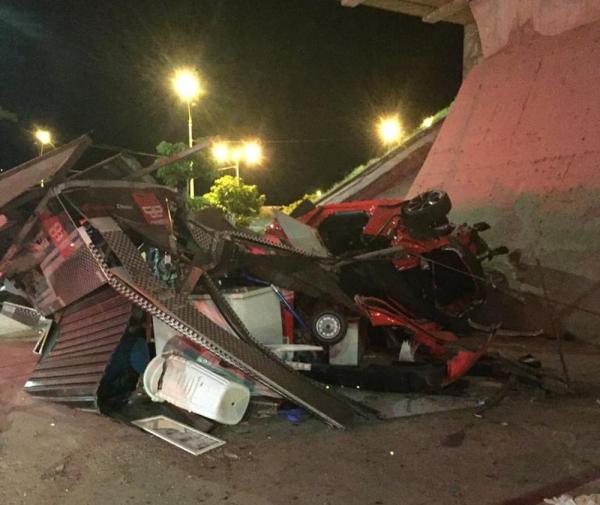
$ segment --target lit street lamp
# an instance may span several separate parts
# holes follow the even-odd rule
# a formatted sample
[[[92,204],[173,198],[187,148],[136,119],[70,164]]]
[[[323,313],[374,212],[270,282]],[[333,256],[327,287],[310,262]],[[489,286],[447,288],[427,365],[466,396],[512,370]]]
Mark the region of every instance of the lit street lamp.
[[[262,146],[258,141],[248,141],[246,142],[219,142],[213,145],[212,152],[213,157],[219,164],[232,163],[231,165],[220,168],[219,170],[235,169],[236,173],[236,179],[239,183],[240,178],[239,167],[241,161],[249,166],[257,165],[261,163],[263,157]]]
[[[52,145],[52,138],[51,134],[49,130],[41,129],[37,129],[34,133],[35,139],[39,142],[40,146],[40,156],[43,155],[45,145]]]
[[[42,156],[44,152],[44,147],[47,145],[52,145],[52,136],[50,131],[48,130],[38,128],[35,130],[34,135],[35,138],[40,145],[40,156]],[[42,178],[40,181],[40,187],[44,187],[44,181]]]
[[[189,148],[193,146],[192,118],[191,107],[203,92],[200,83],[197,73],[193,69],[183,68],[176,71],[173,77],[172,82],[174,91],[183,102],[187,104],[188,118],[188,142]],[[195,194],[194,187],[194,180],[191,175],[188,184],[190,198],[194,198]],[[192,170],[193,162],[190,162],[190,173]]]
[[[377,125],[377,132],[383,144],[388,145],[398,143],[402,138],[404,134],[403,129],[398,116],[388,116],[380,119]]]

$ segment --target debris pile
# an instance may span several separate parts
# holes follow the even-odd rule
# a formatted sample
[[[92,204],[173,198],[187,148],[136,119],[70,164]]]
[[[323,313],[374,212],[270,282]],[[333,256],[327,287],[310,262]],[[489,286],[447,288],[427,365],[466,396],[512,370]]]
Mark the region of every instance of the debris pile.
[[[481,262],[507,252],[506,248],[490,249],[480,235],[489,227],[486,223],[456,226],[448,221],[451,199],[443,191],[430,191],[410,200],[365,201],[314,207],[301,205],[292,217],[279,212],[263,236],[237,227],[215,210],[192,211],[177,192],[154,182],[151,172],[207,146],[202,143],[169,160],[161,160],[145,169],[122,154],[83,170],[71,169],[91,141],[86,136],[1,175],[0,271],[8,290],[52,321],[36,346],[41,358],[24,388],[33,396],[126,417],[137,425],[197,455],[223,442],[189,426],[189,412],[225,425],[241,422],[253,398],[264,397],[286,402],[279,412],[291,419],[301,419],[305,411],[338,428],[350,426],[356,414],[373,413],[373,409],[337,392],[339,388],[399,393],[438,393],[464,376],[480,359],[498,328],[476,349],[465,348],[459,335],[469,330],[471,317],[485,301],[487,283]],[[170,405],[184,421],[154,413],[142,419],[129,411],[141,385],[151,406]]]

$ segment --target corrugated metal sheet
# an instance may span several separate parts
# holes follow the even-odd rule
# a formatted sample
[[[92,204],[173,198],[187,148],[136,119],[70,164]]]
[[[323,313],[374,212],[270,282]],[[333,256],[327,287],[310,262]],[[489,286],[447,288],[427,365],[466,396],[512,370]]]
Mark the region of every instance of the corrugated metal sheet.
[[[31,188],[39,185],[39,180],[47,180],[54,176],[60,171],[64,171],[74,164],[80,157],[83,152],[91,143],[91,139],[85,135],[71,142],[50,151],[46,154],[32,159],[23,164],[6,171],[0,174],[0,185],[3,189],[0,193],[0,207],[4,206]]]
[[[97,393],[100,382],[113,353],[126,330],[131,314],[133,304],[115,292],[112,288],[105,287],[66,309],[58,327],[59,334],[49,354],[39,361],[25,387],[26,391],[34,396],[57,401],[70,402],[97,409]]]

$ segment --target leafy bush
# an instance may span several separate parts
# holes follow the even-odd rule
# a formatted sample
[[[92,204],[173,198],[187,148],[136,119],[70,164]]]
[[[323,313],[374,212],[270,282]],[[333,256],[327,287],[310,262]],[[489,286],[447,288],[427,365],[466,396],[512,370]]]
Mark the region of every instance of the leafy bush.
[[[310,194],[306,194],[301,198],[291,203],[286,206],[282,207],[281,211],[288,215],[292,213],[303,201],[308,200],[314,203],[323,195],[319,192],[315,192]]]
[[[258,215],[265,200],[265,195],[259,193],[257,186],[245,184],[240,178],[239,182],[234,176],[226,175],[216,180],[215,180],[209,192],[202,196],[208,205],[219,209],[226,213],[231,214],[235,219],[236,223],[243,226],[247,226],[253,218]]]
[[[191,210],[200,210],[205,208],[211,206],[209,202],[203,197],[197,197],[193,198],[188,198],[187,201],[188,208]]]

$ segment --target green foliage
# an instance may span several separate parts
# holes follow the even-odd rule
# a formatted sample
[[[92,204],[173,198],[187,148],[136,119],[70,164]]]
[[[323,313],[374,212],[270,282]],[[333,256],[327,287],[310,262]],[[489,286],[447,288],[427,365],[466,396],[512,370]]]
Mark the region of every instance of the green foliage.
[[[292,213],[304,200],[309,200],[313,203],[317,201],[320,196],[322,196],[320,192],[315,192],[310,194],[306,194],[301,198],[291,203],[286,206],[282,207],[281,211],[288,215]]]
[[[159,169],[156,174],[161,183],[171,187],[184,188],[187,180],[190,176],[190,162],[186,160],[181,162],[173,163]],[[172,143],[165,141],[161,141],[156,147],[156,151],[160,156],[168,157],[184,150],[188,147],[183,142]]]
[[[186,187],[186,183],[191,173],[196,181],[196,187],[206,189],[214,179],[216,171],[214,164],[210,158],[201,152],[185,160],[168,165],[159,169],[156,174],[161,183],[171,187],[182,189]],[[182,142],[170,143],[172,142],[162,141],[155,147],[157,154],[167,158],[188,148],[186,144]],[[190,162],[193,162],[192,171],[190,171]]]
[[[188,198],[187,203],[189,209],[192,210],[200,210],[205,208],[211,206],[207,199],[202,196],[193,198]]]
[[[265,200],[265,194],[260,194],[256,185],[248,185],[230,175],[226,175],[214,181],[210,191],[201,197],[208,203],[208,205],[219,209],[226,213],[231,214],[235,219],[237,224],[244,226],[248,225],[252,219],[258,215]]]

